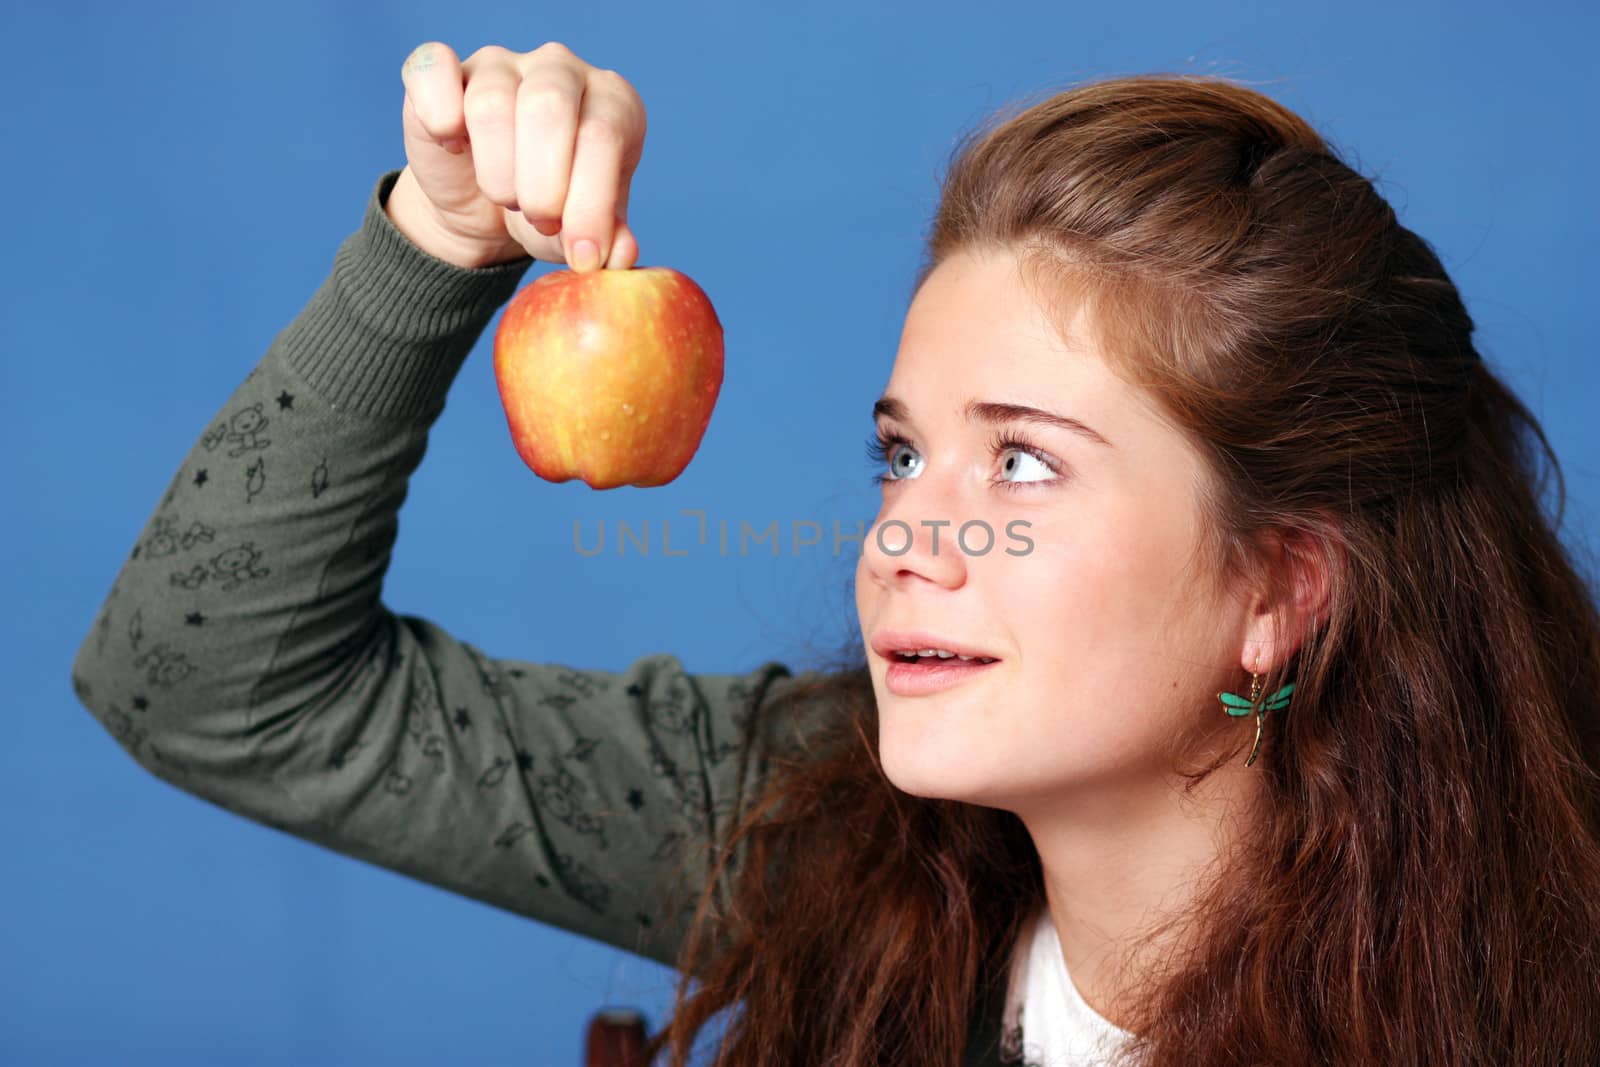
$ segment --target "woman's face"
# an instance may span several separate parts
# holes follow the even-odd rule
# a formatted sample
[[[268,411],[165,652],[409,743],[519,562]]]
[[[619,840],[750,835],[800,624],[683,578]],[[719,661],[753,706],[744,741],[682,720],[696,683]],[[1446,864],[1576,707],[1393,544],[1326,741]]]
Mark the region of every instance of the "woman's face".
[[[1200,506],[1203,460],[1142,392],[1116,377],[1097,353],[1086,320],[1075,315],[1065,345],[1029,294],[1010,254],[962,252],[933,270],[908,310],[898,353],[877,421],[880,432],[910,443],[890,443],[880,510],[866,538],[856,577],[857,604],[879,710],[882,760],[890,780],[908,793],[995,804],[1131,782],[1166,770],[1162,747],[1218,724],[1217,691],[1238,685],[1248,608],[1217,589],[1203,544]],[[894,658],[873,647],[889,631],[920,631],[937,647],[966,648],[998,659],[988,666],[961,668],[948,685],[933,689],[925,667],[894,668],[919,673],[921,691],[908,691],[889,675]],[[971,404],[1022,405],[1077,423],[968,420],[962,412]]]

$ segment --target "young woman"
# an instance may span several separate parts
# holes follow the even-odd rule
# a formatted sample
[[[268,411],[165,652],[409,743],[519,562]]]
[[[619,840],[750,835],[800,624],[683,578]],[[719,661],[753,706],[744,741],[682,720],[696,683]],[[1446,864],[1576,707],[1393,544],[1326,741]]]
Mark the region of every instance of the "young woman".
[[[1594,601],[1541,506],[1555,463],[1534,419],[1474,351],[1472,320],[1434,252],[1302,119],[1261,94],[1218,78],[1155,76],[1099,80],[1014,108],[964,141],[949,170],[894,366],[874,412],[884,495],[855,577],[862,639],[828,670],[690,676],[666,653],[614,674],[490,657],[424,619],[392,614],[378,599],[400,500],[459,364],[532,260],[627,270],[638,258],[625,203],[646,130],[643,105],[627,81],[551,43],[527,53],[485,47],[465,61],[432,42],[404,64],[406,169],[384,175],[327,280],[197,442],[120,575],[73,667],[77,693],[148,769],[202,797],[338,850],[677,965],[684,973],[672,1019],[651,1045],[681,1065],[707,1022],[733,1007],[717,1064],[1568,1064],[1600,1062],[1600,629]]]

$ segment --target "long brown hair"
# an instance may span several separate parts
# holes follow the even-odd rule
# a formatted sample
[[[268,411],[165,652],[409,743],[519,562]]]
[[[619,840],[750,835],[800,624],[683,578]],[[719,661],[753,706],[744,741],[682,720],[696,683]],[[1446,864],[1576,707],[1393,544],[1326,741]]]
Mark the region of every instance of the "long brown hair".
[[[1204,495],[1220,576],[1273,579],[1265,545],[1297,542],[1323,552],[1331,582],[1326,615],[1267,683],[1297,682],[1292,709],[1269,724],[1256,764],[1268,802],[1239,856],[1194,899],[1192,946],[1146,983],[1132,1017],[1134,1060],[1149,1064],[1600,1064],[1600,626],[1593,594],[1560,541],[1560,469],[1535,419],[1474,349],[1472,319],[1435,253],[1302,118],[1260,93],[1222,78],[1157,74],[1095,81],[999,113],[957,145],[916,283],[958,249],[1015,251],[1044,306],[1087,300],[1100,344],[1119,372],[1148,389],[1210,463]],[[882,774],[872,681],[858,647],[820,680],[762,709],[756,728],[793,743],[774,748],[759,797],[723,840],[682,950],[674,1018],[650,1043],[682,1066],[701,1027],[730,1008],[716,1064],[958,1065],[975,999],[1044,898],[1039,861],[1019,818],[1007,811],[904,794]]]

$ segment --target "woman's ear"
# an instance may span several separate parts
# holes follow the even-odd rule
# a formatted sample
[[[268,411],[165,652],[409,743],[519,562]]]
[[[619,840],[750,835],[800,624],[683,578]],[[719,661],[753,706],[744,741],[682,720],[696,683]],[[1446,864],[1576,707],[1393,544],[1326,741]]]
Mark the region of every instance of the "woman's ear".
[[[1299,649],[1311,631],[1326,619],[1334,584],[1346,561],[1342,546],[1334,537],[1308,530],[1296,529],[1274,533],[1268,546],[1266,579],[1252,602],[1241,659],[1243,669],[1262,674],[1286,660]]]

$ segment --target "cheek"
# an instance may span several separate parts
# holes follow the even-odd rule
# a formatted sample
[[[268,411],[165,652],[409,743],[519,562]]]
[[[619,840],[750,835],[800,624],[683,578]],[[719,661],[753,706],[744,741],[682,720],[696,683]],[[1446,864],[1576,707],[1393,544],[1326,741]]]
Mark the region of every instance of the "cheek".
[[[1171,668],[1200,657],[1217,644],[1217,619],[1195,571],[1202,558],[1197,551],[1194,525],[1184,517],[1151,506],[1143,499],[1130,498],[1067,516],[1039,532],[1034,553],[1017,561],[1006,587],[1017,638],[1034,647],[1034,660],[1053,674],[1068,672],[1090,686],[1113,685],[1126,692],[1128,685],[1153,684],[1158,677],[1169,690],[1175,677]]]
[[[1006,582],[1008,622],[1024,653],[1015,708],[1025,710],[990,733],[990,742],[1013,754],[1015,778],[1048,788],[1065,781],[1162,761],[1165,745],[1201,711],[1216,640],[1188,593],[1187,543],[1168,526],[1107,524],[1064,537],[1048,552],[1042,542],[1035,558],[1018,560],[1016,580]]]

